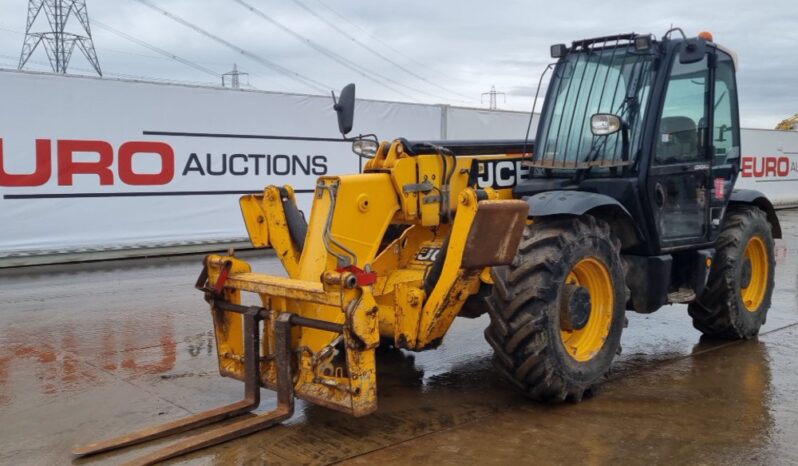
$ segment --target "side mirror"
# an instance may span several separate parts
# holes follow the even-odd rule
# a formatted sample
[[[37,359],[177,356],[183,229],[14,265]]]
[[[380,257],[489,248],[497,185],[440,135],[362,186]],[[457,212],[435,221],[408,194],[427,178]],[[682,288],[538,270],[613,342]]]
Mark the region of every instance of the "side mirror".
[[[352,151],[356,154],[361,157],[370,159],[374,157],[379,147],[379,143],[375,140],[367,139],[354,139],[352,146]]]
[[[339,130],[344,137],[352,130],[353,124],[355,101],[355,83],[350,83],[341,90],[339,98],[336,100],[334,92],[333,95],[333,107],[337,114]]]
[[[607,136],[618,132],[622,127],[622,121],[620,117],[614,114],[598,113],[591,116],[591,130],[593,135],[598,136]]]

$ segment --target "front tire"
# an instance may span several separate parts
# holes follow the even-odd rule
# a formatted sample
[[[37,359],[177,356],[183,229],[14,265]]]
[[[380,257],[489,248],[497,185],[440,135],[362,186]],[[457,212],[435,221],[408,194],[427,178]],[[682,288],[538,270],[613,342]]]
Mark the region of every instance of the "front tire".
[[[532,398],[540,400],[580,400],[607,372],[615,355],[620,350],[620,339],[625,320],[626,287],[619,253],[621,244],[613,236],[606,222],[585,214],[581,217],[567,217],[535,219],[533,225],[527,226],[517,256],[511,265],[493,268],[494,288],[487,301],[491,322],[484,335],[494,350],[494,365],[504,377]]]
[[[689,315],[693,318],[694,327],[709,337],[729,339],[749,339],[757,335],[767,316],[774,286],[774,272],[775,268],[774,245],[770,225],[763,211],[753,206],[729,211],[717,242],[716,253],[705,290],[699,298],[688,306]]]

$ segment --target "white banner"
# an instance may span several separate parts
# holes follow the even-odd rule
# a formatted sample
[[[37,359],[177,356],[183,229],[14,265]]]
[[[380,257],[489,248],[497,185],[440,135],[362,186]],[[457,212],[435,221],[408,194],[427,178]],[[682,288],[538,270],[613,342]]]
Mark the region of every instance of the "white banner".
[[[466,140],[483,138],[488,139],[523,139],[529,122],[529,112],[496,111],[451,107],[446,107],[444,111],[446,116],[446,126],[443,130],[444,137],[441,139],[460,140]],[[529,139],[534,139],[537,126],[537,117],[532,123]]]
[[[740,175],[736,184],[736,188],[754,189],[762,192],[778,207],[793,207],[798,206],[798,132],[750,129],[743,129],[741,136],[742,151],[741,170]]]
[[[265,186],[291,184],[297,190],[300,207],[308,210],[314,181],[319,175],[357,172],[360,161],[338,132],[336,116],[329,97],[310,96],[7,71],[0,71],[0,223],[0,258],[27,250],[35,252],[110,249],[240,239],[247,237],[236,199],[243,193],[260,192]],[[353,134],[375,133],[382,139],[439,140],[446,125],[442,106],[357,100]],[[519,137],[525,125],[513,111],[512,124],[466,128],[469,138]],[[471,108],[456,113],[482,112]]]

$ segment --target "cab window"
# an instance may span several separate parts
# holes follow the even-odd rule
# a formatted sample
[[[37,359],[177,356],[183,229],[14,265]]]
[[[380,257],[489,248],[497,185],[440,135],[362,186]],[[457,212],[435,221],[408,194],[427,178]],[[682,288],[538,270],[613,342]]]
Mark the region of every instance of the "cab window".
[[[704,150],[706,138],[707,114],[707,101],[709,74],[706,57],[695,63],[684,64],[679,61],[678,54],[676,54],[667,88],[662,115],[659,123],[655,156],[655,163],[659,165],[677,164],[695,162],[704,160]]]
[[[732,129],[738,127],[738,114],[733,61],[730,56],[723,52],[719,51],[716,72],[714,95],[714,121],[713,125],[714,165],[723,165],[730,159],[739,158],[740,152],[739,133]]]

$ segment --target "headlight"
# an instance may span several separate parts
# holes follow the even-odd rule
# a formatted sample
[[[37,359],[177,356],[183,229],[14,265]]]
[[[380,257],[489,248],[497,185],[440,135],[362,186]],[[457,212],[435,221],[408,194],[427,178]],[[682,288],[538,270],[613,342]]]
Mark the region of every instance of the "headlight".
[[[358,139],[353,141],[352,148],[353,152],[359,156],[366,158],[373,158],[376,154],[377,150],[379,146],[377,142],[373,140],[367,139]]]

